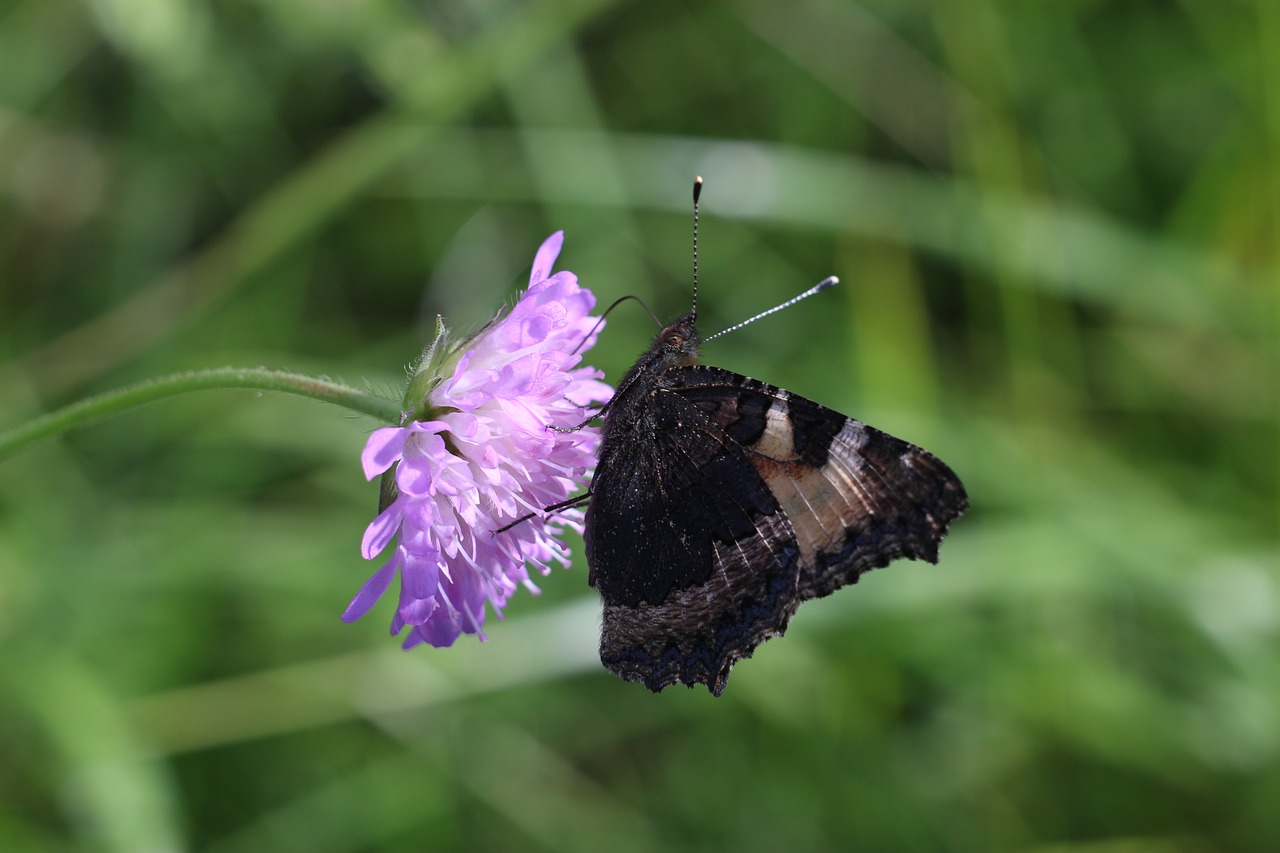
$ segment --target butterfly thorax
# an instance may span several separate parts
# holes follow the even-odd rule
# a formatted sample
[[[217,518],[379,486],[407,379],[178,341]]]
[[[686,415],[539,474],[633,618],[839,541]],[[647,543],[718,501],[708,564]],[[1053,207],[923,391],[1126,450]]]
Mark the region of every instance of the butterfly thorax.
[[[645,398],[663,387],[662,375],[672,368],[696,364],[698,360],[699,339],[697,333],[695,315],[691,312],[667,326],[659,333],[650,347],[623,377],[609,405],[603,428],[604,441],[608,445],[610,433],[628,432],[645,426],[639,416]]]

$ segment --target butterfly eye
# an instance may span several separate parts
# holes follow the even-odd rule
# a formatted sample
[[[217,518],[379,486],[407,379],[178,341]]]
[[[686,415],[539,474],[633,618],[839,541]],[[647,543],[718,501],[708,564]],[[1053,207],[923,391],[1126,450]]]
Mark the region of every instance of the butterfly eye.
[[[679,348],[684,345],[684,336],[678,332],[670,332],[666,337],[665,342],[669,347]]]

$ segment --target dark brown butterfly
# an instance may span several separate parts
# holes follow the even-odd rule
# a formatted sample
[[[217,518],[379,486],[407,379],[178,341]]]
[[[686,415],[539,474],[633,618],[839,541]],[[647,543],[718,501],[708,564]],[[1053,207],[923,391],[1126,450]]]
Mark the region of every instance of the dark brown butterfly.
[[[656,692],[672,684],[703,684],[720,696],[733,665],[770,637],[781,635],[800,604],[857,581],[862,573],[902,557],[937,562],[939,544],[949,524],[967,509],[966,491],[950,468],[927,451],[787,391],[720,368],[699,364],[695,309],[666,327],[622,380],[603,414],[603,440],[587,506],[585,539],[590,581],[604,599],[601,661],[609,669]]]

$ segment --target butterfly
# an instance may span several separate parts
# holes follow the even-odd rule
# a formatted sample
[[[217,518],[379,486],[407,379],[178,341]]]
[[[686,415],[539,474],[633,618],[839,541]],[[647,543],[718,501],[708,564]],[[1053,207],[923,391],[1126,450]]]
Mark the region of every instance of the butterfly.
[[[902,557],[937,562],[939,545],[950,523],[967,510],[966,490],[951,469],[928,451],[783,389],[698,361],[695,272],[695,308],[666,327],[625,375],[603,412],[602,439],[585,515],[585,541],[590,583],[604,599],[600,655],[604,667],[655,692],[674,684],[703,684],[717,697],[724,691],[731,668],[766,640],[782,634],[800,604],[856,582],[863,573]]]

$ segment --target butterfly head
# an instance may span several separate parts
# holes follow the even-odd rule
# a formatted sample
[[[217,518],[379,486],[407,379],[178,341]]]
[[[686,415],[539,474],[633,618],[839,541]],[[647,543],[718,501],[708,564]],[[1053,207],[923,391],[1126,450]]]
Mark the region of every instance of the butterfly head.
[[[661,381],[661,376],[669,369],[697,363],[700,340],[697,333],[695,315],[691,312],[666,326],[658,335],[645,354],[641,356],[618,384],[610,407],[611,415],[607,421],[607,425],[619,419],[628,420],[627,410],[633,405],[650,394]]]
[[[652,351],[660,356],[663,368],[697,363],[700,339],[697,333],[695,313],[690,312],[664,328],[653,345]]]

